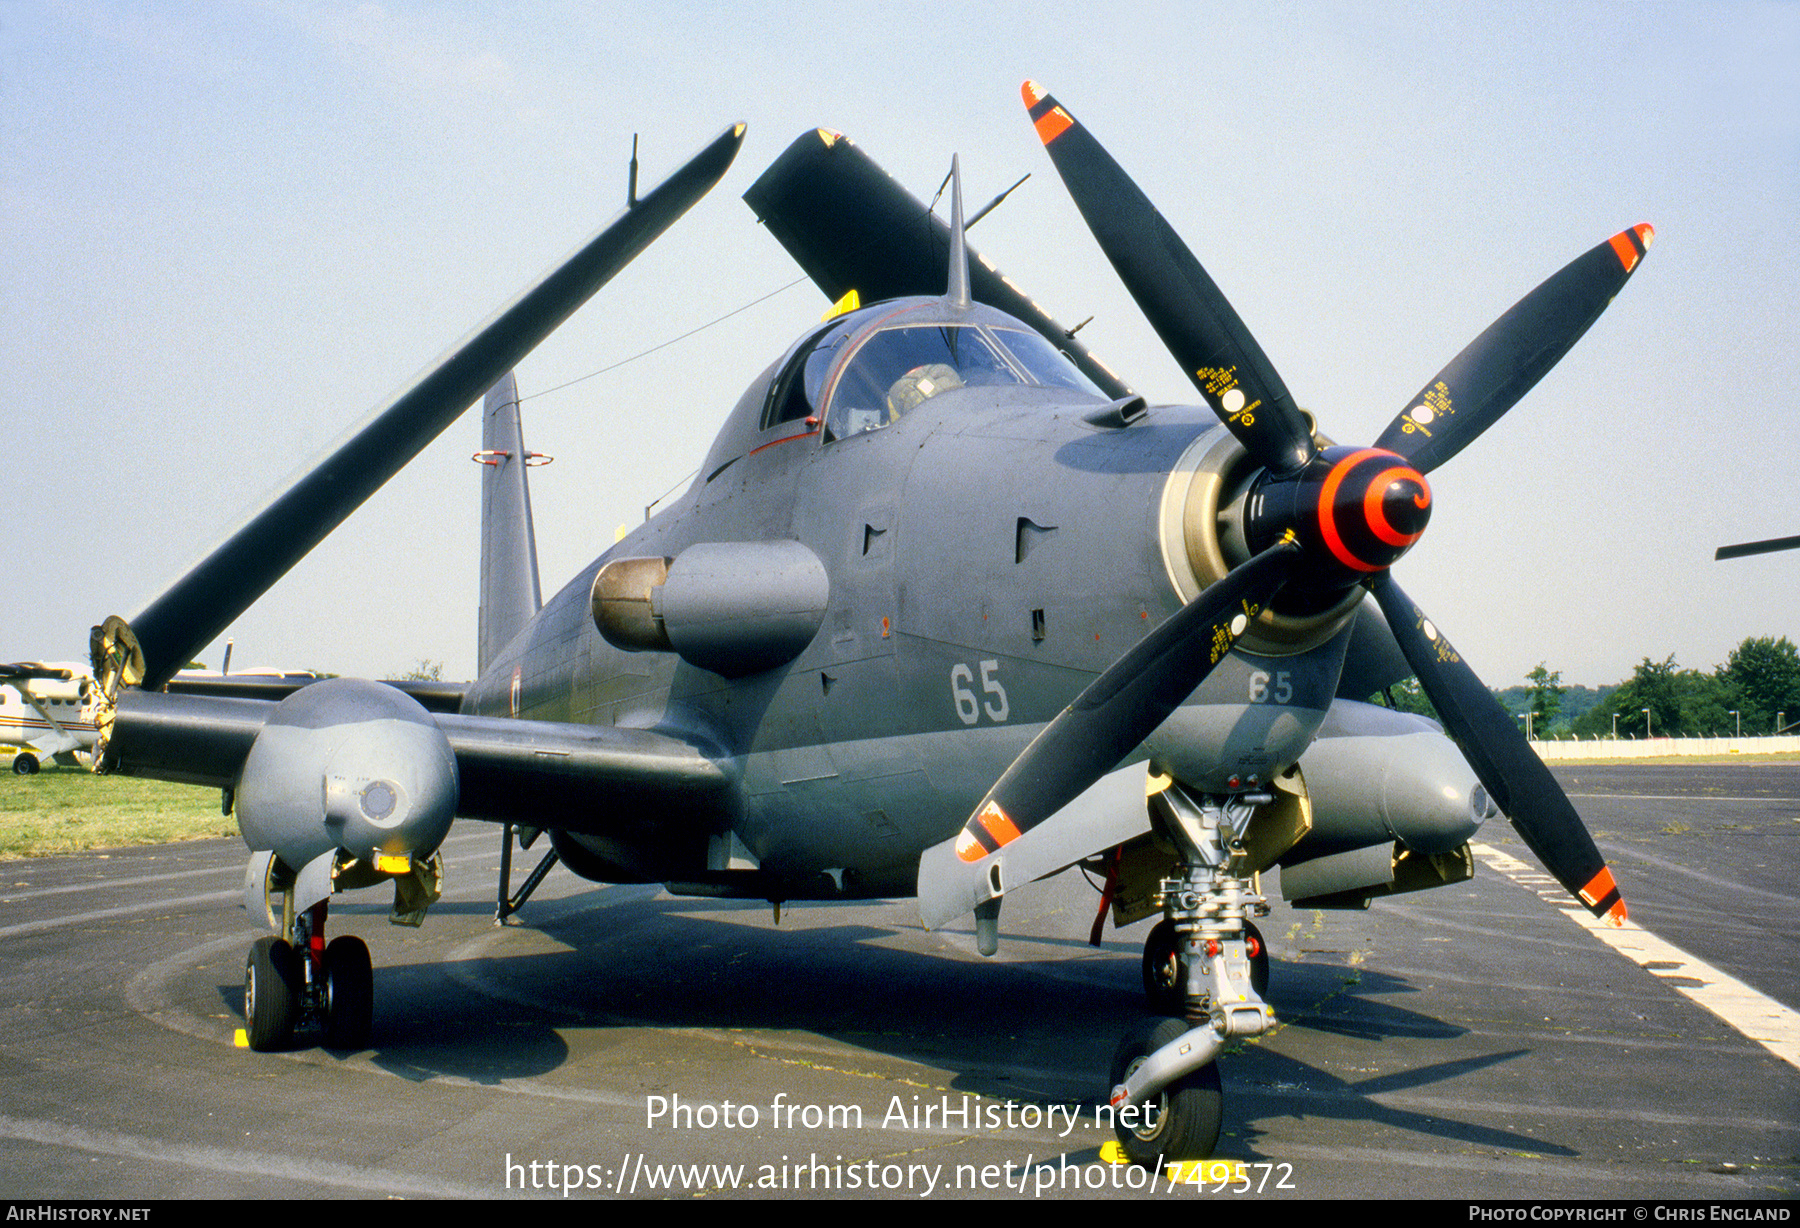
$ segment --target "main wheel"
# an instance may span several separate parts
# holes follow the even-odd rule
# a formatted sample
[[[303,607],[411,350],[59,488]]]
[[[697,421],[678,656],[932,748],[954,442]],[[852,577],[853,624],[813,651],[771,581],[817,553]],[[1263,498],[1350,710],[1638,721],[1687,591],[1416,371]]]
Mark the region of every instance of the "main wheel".
[[[1141,1166],[1153,1167],[1173,1161],[1209,1158],[1215,1148],[1222,1126],[1222,1086],[1216,1063],[1209,1063],[1167,1087],[1147,1107],[1145,1125],[1137,1130],[1116,1123],[1115,1134],[1128,1159]],[[1149,1055],[1190,1030],[1182,1019],[1144,1020],[1121,1040],[1112,1061],[1112,1086],[1122,1084]]]
[[[247,1036],[251,1049],[258,1051],[268,1051],[286,1046],[291,1042],[300,1002],[301,982],[298,960],[292,946],[282,938],[265,937],[253,944],[246,965],[244,1003]]]
[[[1177,935],[1172,922],[1166,918],[1156,924],[1146,939],[1143,957],[1142,978],[1148,1007],[1153,1013],[1161,1015],[1180,1015],[1184,1013],[1184,992],[1177,949]],[[1259,929],[1252,922],[1244,921],[1244,934],[1251,967],[1251,984],[1259,997],[1265,997],[1269,983],[1270,959]]]
[[[325,1046],[337,1049],[361,1049],[367,1046],[372,1024],[373,992],[371,960],[367,945],[355,936],[341,936],[329,942],[325,954]]]
[[[14,756],[12,768],[15,775],[28,776],[37,774],[40,767],[39,759],[29,752],[20,752]]]

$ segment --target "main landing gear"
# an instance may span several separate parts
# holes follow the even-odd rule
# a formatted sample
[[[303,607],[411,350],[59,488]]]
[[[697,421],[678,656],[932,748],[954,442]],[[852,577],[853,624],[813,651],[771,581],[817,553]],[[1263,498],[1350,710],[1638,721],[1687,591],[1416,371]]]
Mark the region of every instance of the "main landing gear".
[[[326,943],[324,935],[328,901],[323,900],[294,916],[286,930],[292,937],[265,937],[254,943],[246,962],[244,1006],[248,1044],[255,1051],[269,1051],[290,1046],[297,1031],[320,1031],[325,1047],[357,1050],[367,1045],[372,1024],[373,984],[370,955],[366,944],[355,936],[341,936]]]
[[[1181,853],[1179,876],[1163,880],[1164,919],[1153,928],[1144,948],[1144,982],[1152,1010],[1165,1018],[1147,1020],[1123,1037],[1114,1055],[1110,1102],[1117,1115],[1115,1129],[1122,1151],[1134,1162],[1145,1166],[1209,1156],[1218,1141],[1223,1115],[1222,1086],[1215,1060],[1228,1039],[1260,1035],[1273,1028],[1273,1012],[1260,997],[1268,981],[1268,955],[1250,914],[1266,912],[1266,902],[1255,891],[1241,838],[1257,807],[1273,801],[1271,794],[1195,795],[1176,782],[1152,800],[1153,822]]]

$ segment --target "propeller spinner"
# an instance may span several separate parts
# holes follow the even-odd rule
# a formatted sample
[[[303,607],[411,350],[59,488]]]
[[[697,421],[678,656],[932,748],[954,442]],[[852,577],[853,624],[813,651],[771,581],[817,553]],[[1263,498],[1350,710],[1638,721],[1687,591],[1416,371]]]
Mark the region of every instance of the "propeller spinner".
[[[1124,758],[1203,682],[1262,607],[1273,601],[1306,609],[1321,609],[1359,583],[1371,588],[1407,659],[1482,783],[1548,870],[1594,914],[1621,925],[1627,912],[1610,872],[1564,792],[1478,678],[1387,572],[1422,535],[1433,505],[1426,473],[1468,445],[1528,392],[1590,326],[1640,263],[1654,234],[1647,224],[1622,231],[1570,263],[1499,318],[1414,397],[1372,448],[1321,447],[1272,364],[1198,260],[1102,146],[1051,96],[1029,81],[1021,91],[1036,129],[1082,215],[1138,305],[1219,419],[1263,469],[1246,498],[1246,539],[1253,554],[1101,674],[1010,766],[967,823],[954,848],[969,873],[982,873],[1002,848],[1022,839]]]

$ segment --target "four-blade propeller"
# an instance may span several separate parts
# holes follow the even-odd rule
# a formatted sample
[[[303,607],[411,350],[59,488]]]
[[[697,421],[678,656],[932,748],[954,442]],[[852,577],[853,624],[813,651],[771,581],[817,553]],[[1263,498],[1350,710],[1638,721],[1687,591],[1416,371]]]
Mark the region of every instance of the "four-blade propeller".
[[[1056,100],[1029,81],[1022,92],[1034,124],[1079,210],[1140,308],[1218,417],[1262,469],[1246,501],[1246,538],[1255,554],[1103,672],[1012,764],[984,799],[955,842],[956,856],[974,875],[1114,767],[1204,681],[1257,611],[1277,596],[1319,606],[1361,583],[1371,588],[1409,663],[1487,791],[1556,879],[1596,915],[1621,924],[1626,909],[1603,859],[1563,791],[1479,679],[1389,576],[1388,569],[1421,535],[1432,506],[1424,475],[1469,444],[1527,393],[1590,326],[1638,266],[1654,234],[1647,224],[1625,230],[1571,262],[1499,318],[1414,397],[1372,448],[1320,447],[1273,365],[1197,259],[1108,153]]]

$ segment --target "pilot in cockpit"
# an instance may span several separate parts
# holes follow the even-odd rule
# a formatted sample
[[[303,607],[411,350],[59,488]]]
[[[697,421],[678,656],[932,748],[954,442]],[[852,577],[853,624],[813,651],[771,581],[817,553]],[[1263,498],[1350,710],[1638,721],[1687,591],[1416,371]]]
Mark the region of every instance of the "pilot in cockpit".
[[[934,396],[961,387],[1022,383],[1021,379],[995,347],[976,327],[932,325],[888,328],[874,334],[859,348],[838,380],[827,419],[828,437],[841,438],[892,424]]]

